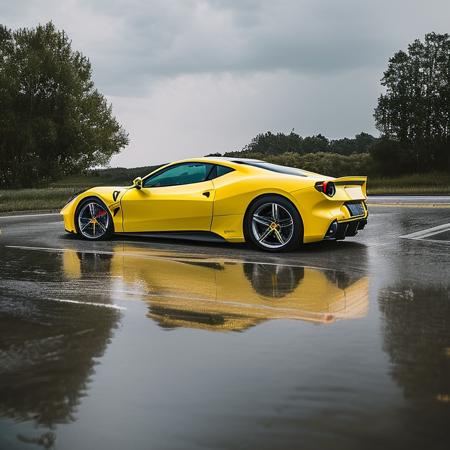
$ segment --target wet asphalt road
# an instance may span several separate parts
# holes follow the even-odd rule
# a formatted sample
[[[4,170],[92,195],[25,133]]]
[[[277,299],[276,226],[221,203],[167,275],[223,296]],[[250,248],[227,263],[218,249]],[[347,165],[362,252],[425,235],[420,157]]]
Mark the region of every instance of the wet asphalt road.
[[[63,233],[59,215],[0,218],[0,448],[111,449],[380,449],[448,449],[450,412],[450,208],[372,206],[367,229],[351,240],[309,245],[292,254],[270,255],[241,246],[130,239],[96,243],[83,242]]]

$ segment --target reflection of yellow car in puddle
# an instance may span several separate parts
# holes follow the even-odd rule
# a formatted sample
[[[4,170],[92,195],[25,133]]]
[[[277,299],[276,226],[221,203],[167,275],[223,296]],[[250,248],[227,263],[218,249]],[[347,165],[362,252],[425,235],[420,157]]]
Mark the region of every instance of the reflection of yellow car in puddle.
[[[363,317],[366,313],[368,302],[368,278],[357,273],[349,274],[343,271],[323,270],[306,267],[259,263],[229,261],[225,259],[194,258],[177,255],[170,257],[132,248],[120,247],[120,251],[109,254],[64,252],[64,270],[69,277],[83,278],[83,274],[95,272],[94,258],[102,260],[101,270],[109,270],[113,276],[122,279],[125,284],[134,286],[137,293],[150,304],[148,316],[164,327],[171,328],[178,327],[201,328],[212,330],[243,330],[268,319],[297,319],[321,323],[328,323],[340,319]],[[85,262],[86,272],[82,269]]]

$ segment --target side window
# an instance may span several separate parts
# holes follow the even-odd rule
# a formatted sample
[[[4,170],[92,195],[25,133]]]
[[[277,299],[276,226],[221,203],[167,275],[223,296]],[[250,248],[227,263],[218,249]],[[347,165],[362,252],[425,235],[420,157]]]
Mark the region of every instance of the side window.
[[[229,167],[219,165],[215,165],[213,169],[210,173],[208,179],[212,179],[217,178],[230,172],[234,171],[234,169]]]
[[[212,164],[198,163],[183,163],[178,165],[170,167],[144,180],[143,187],[158,187],[182,185],[201,182],[206,180],[213,166]]]

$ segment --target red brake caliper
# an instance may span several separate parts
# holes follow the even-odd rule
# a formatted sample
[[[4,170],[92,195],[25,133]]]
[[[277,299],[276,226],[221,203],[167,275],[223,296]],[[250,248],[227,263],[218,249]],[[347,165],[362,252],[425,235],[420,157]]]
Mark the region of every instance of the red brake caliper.
[[[100,217],[104,216],[108,213],[104,210],[100,210],[95,217],[96,219]]]

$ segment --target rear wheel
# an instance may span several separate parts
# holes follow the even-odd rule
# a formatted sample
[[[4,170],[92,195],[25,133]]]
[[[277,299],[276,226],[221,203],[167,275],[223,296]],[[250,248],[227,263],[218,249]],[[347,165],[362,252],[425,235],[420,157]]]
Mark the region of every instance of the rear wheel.
[[[107,207],[98,198],[88,198],[81,202],[77,209],[75,217],[75,224],[78,235],[84,239],[91,240],[102,240],[110,238],[113,233],[113,221]]]
[[[261,249],[272,252],[287,251],[296,249],[302,243],[303,231],[302,221],[297,209],[285,197],[275,196],[265,196],[258,199],[250,206],[245,217],[244,228],[246,240]]]

